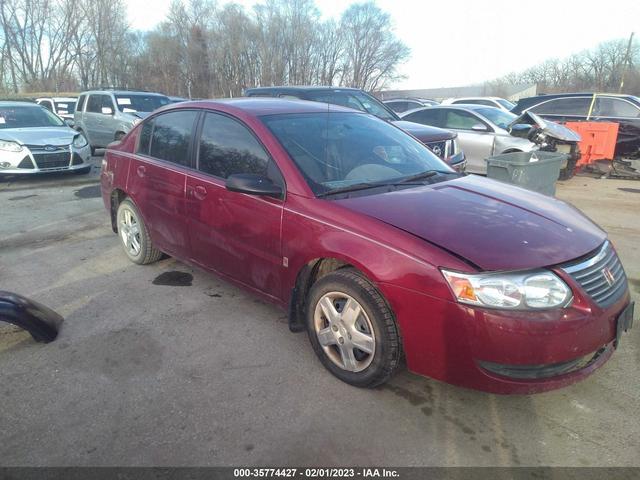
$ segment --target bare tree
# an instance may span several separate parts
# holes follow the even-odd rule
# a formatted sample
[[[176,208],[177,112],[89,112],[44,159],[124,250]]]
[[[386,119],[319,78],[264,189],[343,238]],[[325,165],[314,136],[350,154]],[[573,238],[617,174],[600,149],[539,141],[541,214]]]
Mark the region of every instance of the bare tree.
[[[390,15],[384,12],[372,2],[351,5],[344,13],[340,23],[345,42],[345,58],[342,84],[372,90],[381,89],[389,82],[401,78],[397,71],[397,66],[408,58],[410,52],[409,48],[396,38],[392,30]]]

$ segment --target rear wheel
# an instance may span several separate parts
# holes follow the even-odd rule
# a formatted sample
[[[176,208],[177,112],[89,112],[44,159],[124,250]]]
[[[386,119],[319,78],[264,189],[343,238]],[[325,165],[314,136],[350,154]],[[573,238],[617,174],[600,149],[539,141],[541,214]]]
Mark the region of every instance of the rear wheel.
[[[147,264],[155,262],[161,258],[162,252],[154,247],[147,229],[137,208],[130,199],[125,199],[120,203],[117,213],[117,222],[118,232],[124,251],[131,261],[137,264]]]
[[[376,288],[361,274],[353,269],[343,269],[326,275],[314,284],[309,295],[307,313],[307,329],[312,347],[325,367],[338,378],[352,385],[360,387],[374,387],[387,381],[398,366],[401,351],[399,334],[392,311]]]

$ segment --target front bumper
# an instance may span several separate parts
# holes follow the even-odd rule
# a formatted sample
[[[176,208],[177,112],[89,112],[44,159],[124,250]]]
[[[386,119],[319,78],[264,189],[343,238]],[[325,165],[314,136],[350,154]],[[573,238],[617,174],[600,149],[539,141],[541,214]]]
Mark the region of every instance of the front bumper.
[[[0,175],[30,175],[42,173],[59,172],[79,170],[85,169],[90,166],[91,153],[89,145],[81,148],[75,148],[71,146],[65,147],[59,147],[55,150],[47,151],[40,149],[30,149],[25,146],[21,152],[0,152]]]
[[[579,287],[567,277],[563,277],[574,292],[574,300],[569,308],[535,312],[528,311],[520,312],[476,308],[387,284],[380,285],[389,300],[398,320],[408,367],[411,371],[452,384],[498,394],[528,394],[556,389],[576,382],[586,377],[606,362],[615,348],[617,317],[630,302],[628,287],[616,302],[603,309],[581,292]]]

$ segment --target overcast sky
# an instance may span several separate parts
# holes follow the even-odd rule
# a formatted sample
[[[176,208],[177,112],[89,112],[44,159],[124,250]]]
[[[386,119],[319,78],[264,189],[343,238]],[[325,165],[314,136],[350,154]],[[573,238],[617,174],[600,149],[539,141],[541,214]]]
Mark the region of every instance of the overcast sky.
[[[628,37],[633,30],[640,36],[640,0],[608,0],[602,3],[570,0],[532,0],[528,1],[508,0],[472,1],[454,0],[435,2],[415,0],[377,0],[377,4],[392,16],[397,36],[411,48],[411,59],[399,69],[408,78],[396,84],[393,88],[429,88],[467,85],[493,79],[513,71],[519,71],[549,58],[566,56],[610,39]],[[129,19],[132,29],[149,30],[165,18],[171,0],[127,0]],[[338,17],[351,2],[350,0],[315,0],[324,18]],[[248,7],[261,2],[254,0],[235,1]]]

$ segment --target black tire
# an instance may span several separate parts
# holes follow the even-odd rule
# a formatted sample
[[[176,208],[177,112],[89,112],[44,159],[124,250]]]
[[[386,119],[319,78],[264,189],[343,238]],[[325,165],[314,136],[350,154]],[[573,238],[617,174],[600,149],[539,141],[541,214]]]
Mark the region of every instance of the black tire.
[[[90,146],[91,154],[92,157],[96,155],[96,147],[92,146]]]
[[[371,388],[385,383],[393,374],[398,367],[401,355],[401,345],[399,333],[392,310],[378,290],[357,270],[350,268],[344,268],[331,273],[323,277],[314,284],[309,292],[306,311],[306,319],[307,331],[312,347],[322,363],[331,373],[341,380],[354,386]],[[368,318],[375,334],[375,347],[373,358],[365,369],[360,371],[350,371],[340,367],[331,359],[319,341],[314,324],[315,313],[318,302],[327,294],[334,292],[344,293],[358,302]]]
[[[132,262],[140,265],[149,264],[158,261],[162,256],[162,252],[154,247],[146,226],[136,206],[128,197],[119,204],[116,218],[118,229],[118,234],[125,253]],[[137,238],[139,245],[139,250],[136,254],[132,253],[123,240],[122,221],[127,211],[131,212],[135,219],[139,232]]]

